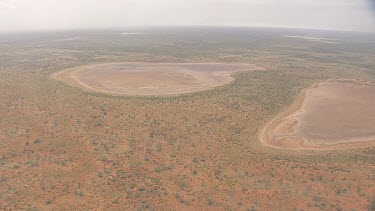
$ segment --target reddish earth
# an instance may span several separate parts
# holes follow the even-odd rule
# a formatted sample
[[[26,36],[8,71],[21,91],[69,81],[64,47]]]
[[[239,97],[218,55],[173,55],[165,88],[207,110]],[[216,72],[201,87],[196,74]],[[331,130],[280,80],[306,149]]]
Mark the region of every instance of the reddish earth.
[[[375,85],[370,83],[365,83],[352,80],[337,80],[333,81],[328,81],[317,84],[304,91],[303,96],[299,96],[294,104],[286,111],[267,125],[264,129],[261,135],[262,144],[282,148],[305,149],[328,149],[340,147],[352,147],[373,145],[375,138]]]
[[[63,70],[52,75],[53,78],[60,80],[68,84],[85,90],[120,95],[173,95],[208,90],[213,88],[230,82],[234,79],[230,75],[236,72],[261,70],[261,68],[248,64],[225,64],[213,63],[189,64],[185,63],[165,64],[135,63],[111,63],[107,64],[103,64],[74,68]]]

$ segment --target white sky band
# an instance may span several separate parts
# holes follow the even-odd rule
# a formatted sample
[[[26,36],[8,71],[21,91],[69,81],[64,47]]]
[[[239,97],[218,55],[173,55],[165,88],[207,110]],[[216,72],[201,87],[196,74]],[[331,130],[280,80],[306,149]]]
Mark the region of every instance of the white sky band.
[[[368,0],[251,0],[145,0],[54,0],[0,0],[0,31],[58,29],[95,28],[106,28],[136,26],[172,26],[197,25],[224,26],[255,26],[301,28],[308,28],[355,31],[368,31],[375,32],[374,0]]]

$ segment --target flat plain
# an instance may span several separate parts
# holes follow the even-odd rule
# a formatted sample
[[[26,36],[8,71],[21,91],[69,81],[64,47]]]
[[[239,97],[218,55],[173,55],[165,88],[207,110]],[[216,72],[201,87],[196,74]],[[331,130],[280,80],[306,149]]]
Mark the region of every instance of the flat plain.
[[[327,81],[319,83],[306,90],[303,94],[303,100],[298,99],[295,103],[301,105],[293,105],[297,110],[286,112],[272,121],[268,126],[264,128],[261,137],[264,144],[277,147],[299,149],[330,149],[348,147],[373,145],[375,138],[375,85],[371,83],[348,80],[337,80],[333,81]]]
[[[375,43],[374,34],[324,31],[250,28],[167,28],[46,32],[0,34],[0,210],[255,210],[374,210],[375,204],[375,146],[368,146],[329,150],[290,150],[264,146],[259,138],[262,129],[284,111],[292,108],[301,93],[315,84],[343,78],[369,82],[375,82]],[[265,69],[261,71],[245,71],[231,74],[232,82],[207,90],[170,96],[122,96],[82,89],[51,78],[53,74],[67,69],[109,63],[147,63],[151,64],[182,63],[216,63],[253,65]],[[309,39],[297,39],[296,37],[317,37],[336,42],[316,42]]]
[[[145,96],[172,95],[188,93],[212,89],[216,87],[234,81],[230,74],[243,71],[251,71],[262,70],[262,68],[251,65],[238,64],[190,63],[171,63],[167,64],[137,63],[111,63],[109,64],[102,64],[85,67],[72,68],[54,73],[51,78],[56,79],[89,91],[100,92],[118,95]]]

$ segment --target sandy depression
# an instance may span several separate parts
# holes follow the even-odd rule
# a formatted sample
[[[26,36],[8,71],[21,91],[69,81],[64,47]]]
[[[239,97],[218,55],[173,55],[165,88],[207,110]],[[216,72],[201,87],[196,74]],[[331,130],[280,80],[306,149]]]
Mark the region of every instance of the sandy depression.
[[[269,123],[263,130],[260,136],[261,141],[265,145],[279,148],[302,149],[331,149],[347,147],[367,146],[374,144],[375,138],[375,85],[370,83],[365,83],[352,80],[338,80],[319,83],[308,89],[302,94],[290,108]]]
[[[261,70],[261,68],[248,64],[164,64],[134,63],[112,63],[110,64],[101,64],[82,67],[72,68],[60,71],[52,75],[52,77],[68,84],[85,90],[118,95],[138,95],[142,96],[165,95],[173,95],[193,92],[207,90],[224,84],[233,81],[231,74],[236,72]]]

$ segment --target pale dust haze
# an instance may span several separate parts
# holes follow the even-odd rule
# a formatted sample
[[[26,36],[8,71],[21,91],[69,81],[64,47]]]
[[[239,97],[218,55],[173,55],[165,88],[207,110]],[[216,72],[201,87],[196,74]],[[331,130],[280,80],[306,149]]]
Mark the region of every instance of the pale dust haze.
[[[273,27],[304,28],[337,30],[356,31],[375,31],[375,18],[371,0],[264,0],[260,1],[252,0],[192,0],[188,1],[180,0],[111,0],[107,1],[99,0],[0,0],[0,31],[15,31],[63,29],[98,28],[116,28],[146,26],[240,26]]]

